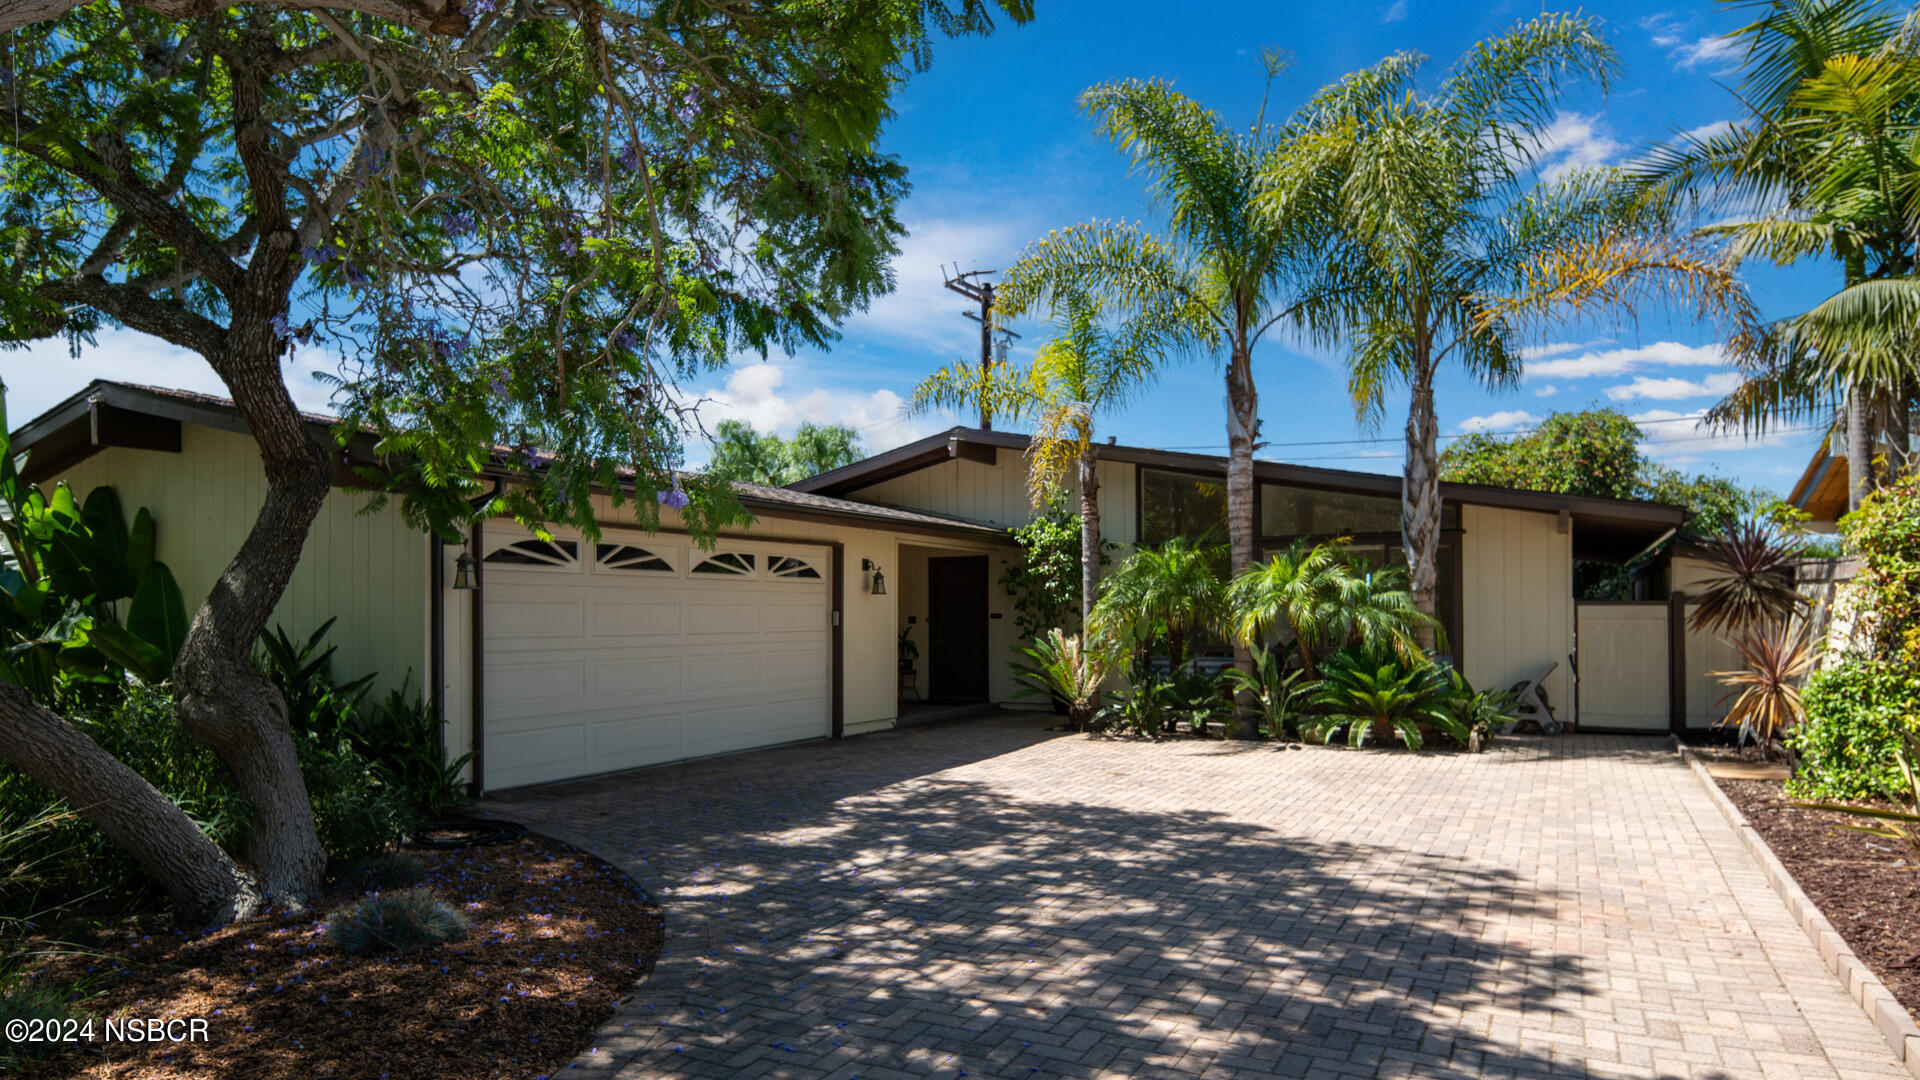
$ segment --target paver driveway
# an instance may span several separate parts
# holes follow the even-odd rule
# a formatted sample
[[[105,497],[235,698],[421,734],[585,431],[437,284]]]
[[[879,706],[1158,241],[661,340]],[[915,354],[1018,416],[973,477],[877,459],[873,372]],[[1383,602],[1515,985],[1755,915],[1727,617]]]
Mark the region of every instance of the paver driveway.
[[[759,752],[496,797],[488,808],[583,843],[638,877],[666,908],[667,955],[568,1077],[1132,1077],[1906,1077],[1880,1038],[1826,971],[1696,781],[1659,741],[1592,736],[1505,740],[1487,755],[1415,755],[1207,743],[1148,744],[1047,733],[1036,719],[1012,716]]]

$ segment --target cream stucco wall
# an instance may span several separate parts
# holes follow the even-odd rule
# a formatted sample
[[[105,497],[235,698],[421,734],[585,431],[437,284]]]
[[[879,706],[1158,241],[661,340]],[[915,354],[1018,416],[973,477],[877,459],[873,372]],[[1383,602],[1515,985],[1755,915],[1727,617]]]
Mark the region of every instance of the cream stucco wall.
[[[1561,720],[1572,720],[1574,703],[1568,658],[1574,651],[1575,616],[1571,532],[1560,533],[1557,515],[1469,505],[1462,505],[1462,599],[1464,668],[1469,681],[1479,688],[1503,688],[1535,674],[1550,661],[1559,664],[1546,683],[1552,707]]]
[[[416,693],[427,677],[429,541],[408,527],[393,506],[368,514],[366,492],[335,488],[327,498],[284,595],[267,626],[283,625],[291,636],[302,641],[330,617],[339,617],[327,640],[337,648],[333,674],[343,680],[376,673],[375,694],[398,687],[410,673]],[[266,479],[253,439],[242,434],[185,423],[180,454],[111,447],[54,478],[69,484],[80,498],[102,483],[114,485],[129,517],[144,505],[156,521],[157,557],[174,572],[190,612],[202,601],[243,541],[265,497]]]

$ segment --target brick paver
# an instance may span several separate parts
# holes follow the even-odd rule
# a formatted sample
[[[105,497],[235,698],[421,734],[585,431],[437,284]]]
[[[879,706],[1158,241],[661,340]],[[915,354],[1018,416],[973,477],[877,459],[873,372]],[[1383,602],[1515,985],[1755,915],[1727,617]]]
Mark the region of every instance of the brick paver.
[[[1449,1077],[1894,1078],[1908,1076],[1824,967],[1720,815],[1662,742],[1594,736],[1505,740],[1481,756],[1193,743],[1148,744],[1045,732],[1039,719],[1010,716],[727,757],[495,797],[486,808],[581,842],[639,878],[666,908],[667,954],[567,1077],[807,1078],[990,1077]]]

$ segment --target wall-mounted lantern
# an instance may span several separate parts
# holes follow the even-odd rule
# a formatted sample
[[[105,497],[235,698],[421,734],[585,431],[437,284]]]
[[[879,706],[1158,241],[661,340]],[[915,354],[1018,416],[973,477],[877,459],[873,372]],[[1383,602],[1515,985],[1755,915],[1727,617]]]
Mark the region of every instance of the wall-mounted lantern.
[[[884,575],[879,565],[870,559],[862,558],[862,569],[871,573],[871,579],[868,591],[872,595],[886,595],[886,589]]]
[[[455,573],[452,584],[452,589],[460,591],[478,590],[477,569],[477,561],[463,542],[463,547],[455,563]]]

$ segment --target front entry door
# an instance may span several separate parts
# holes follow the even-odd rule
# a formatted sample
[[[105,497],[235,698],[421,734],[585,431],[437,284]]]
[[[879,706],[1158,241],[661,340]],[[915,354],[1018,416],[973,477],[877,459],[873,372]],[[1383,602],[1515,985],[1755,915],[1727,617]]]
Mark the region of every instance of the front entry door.
[[[986,556],[929,558],[928,567],[929,623],[929,682],[931,699],[980,700],[987,698],[987,632],[988,624],[987,581],[988,565]]]

